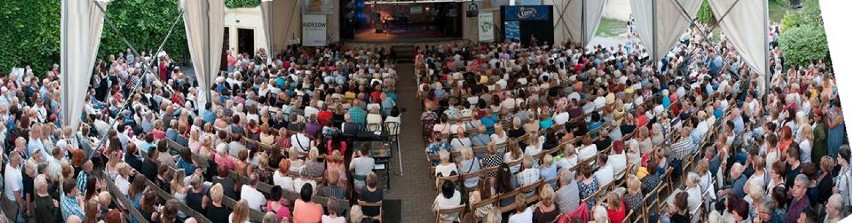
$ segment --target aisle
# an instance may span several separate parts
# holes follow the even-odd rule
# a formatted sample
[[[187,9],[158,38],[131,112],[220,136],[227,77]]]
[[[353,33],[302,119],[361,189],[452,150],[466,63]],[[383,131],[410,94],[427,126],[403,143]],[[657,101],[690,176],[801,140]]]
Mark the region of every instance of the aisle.
[[[391,190],[386,194],[385,199],[402,200],[401,207],[390,207],[394,209],[402,209],[402,222],[434,222],[434,215],[431,211],[431,205],[437,194],[434,190],[434,181],[429,176],[428,164],[424,154],[425,145],[421,137],[422,126],[420,120],[421,103],[416,97],[417,88],[414,76],[414,65],[411,63],[397,64],[397,71],[400,77],[396,89],[398,96],[397,106],[402,110],[401,136],[400,141],[402,151],[404,176],[393,176],[391,180]],[[393,170],[398,173],[399,161],[396,157],[393,163]]]

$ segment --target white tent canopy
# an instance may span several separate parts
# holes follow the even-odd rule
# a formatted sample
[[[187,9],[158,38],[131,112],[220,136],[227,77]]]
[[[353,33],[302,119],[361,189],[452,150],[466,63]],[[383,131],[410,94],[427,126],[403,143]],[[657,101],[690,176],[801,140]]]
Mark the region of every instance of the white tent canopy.
[[[557,43],[568,41],[578,42],[585,46],[590,42],[597,30],[600,23],[607,0],[551,0],[549,4],[553,5],[554,25],[554,42]]]
[[[679,37],[691,25],[691,18],[695,17],[701,6],[702,0],[631,0],[631,9],[636,25],[636,29],[640,39],[651,56],[655,60],[662,57],[676,44]]]
[[[184,9],[184,19],[191,59],[194,66],[199,87],[199,93],[196,104],[199,109],[199,114],[205,107],[205,105],[211,94],[210,89],[212,82],[218,75],[222,54],[224,23],[224,4],[223,0],[182,0],[181,5]]]
[[[274,56],[274,51],[273,53],[274,45],[274,36],[273,23],[274,19],[273,12],[273,0],[263,0],[260,5],[262,21],[266,39],[267,46],[266,47],[266,52],[268,59],[268,63],[272,64],[271,63]]]
[[[105,2],[85,1],[62,1],[61,22],[61,57],[60,66],[63,72],[61,76],[61,121],[62,126],[77,129],[84,104],[95,61],[100,43],[104,19],[104,14],[96,4],[106,7]]]
[[[716,18],[720,19],[721,30],[725,33],[740,56],[759,77],[767,77],[768,54],[769,50],[768,33],[768,11],[767,1],[739,0],[714,0],[709,2]],[[758,78],[758,81],[766,81],[765,78]],[[758,86],[764,86],[764,84],[758,83]],[[758,33],[757,30],[764,30]]]

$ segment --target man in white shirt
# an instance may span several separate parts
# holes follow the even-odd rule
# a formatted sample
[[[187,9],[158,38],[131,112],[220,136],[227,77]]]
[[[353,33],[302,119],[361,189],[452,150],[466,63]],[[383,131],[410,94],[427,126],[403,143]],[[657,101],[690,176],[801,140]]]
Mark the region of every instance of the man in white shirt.
[[[307,137],[306,133],[305,132],[306,129],[304,124],[299,124],[300,128],[299,133],[292,135],[290,138],[292,146],[296,148],[299,151],[307,153],[310,150],[311,146],[311,139]],[[299,157],[303,157],[301,154]]]
[[[607,164],[608,156],[604,154],[600,154],[598,157],[598,162],[600,166],[598,170],[594,173],[594,177],[598,180],[598,185],[602,186],[607,185],[613,180],[614,176],[614,171],[613,167]]]
[[[258,182],[258,178],[256,174],[252,173],[249,177],[250,185],[243,185],[241,189],[241,199],[245,199],[248,203],[249,208],[254,210],[261,211],[261,206],[266,203],[266,199],[264,195],[260,192],[257,189]]]
[[[4,187],[5,185],[4,194],[3,209],[8,217],[11,219],[18,219],[18,216],[21,216],[21,213],[25,212],[27,207],[24,203],[23,195],[22,191],[23,187],[23,182],[22,173],[20,168],[21,162],[21,158],[19,154],[15,153],[11,153],[8,164],[6,165],[4,173]]]

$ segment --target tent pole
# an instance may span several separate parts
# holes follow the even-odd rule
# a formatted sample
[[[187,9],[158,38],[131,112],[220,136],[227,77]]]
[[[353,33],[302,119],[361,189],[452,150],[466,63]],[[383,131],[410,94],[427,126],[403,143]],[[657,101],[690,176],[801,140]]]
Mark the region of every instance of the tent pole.
[[[582,0],[581,9],[581,42],[584,49],[587,46],[588,42],[587,37],[586,39],[587,34],[586,25],[586,0]]]
[[[770,45],[769,40],[769,30],[768,7],[768,1],[763,1],[764,7],[764,28],[763,32],[764,34],[765,58],[764,57],[765,63],[765,73],[764,75],[765,87],[761,93],[765,96],[765,92],[767,92],[769,88],[769,85],[771,81],[772,73],[770,69],[769,58]]]
[[[204,29],[207,34],[204,39],[204,52],[205,50],[204,57],[204,63],[207,64],[206,72],[217,73],[219,68],[214,68],[211,66],[209,66],[211,56],[210,53],[211,42],[210,37],[211,32],[210,31],[210,18],[209,14],[210,8],[210,2],[205,0],[205,5],[204,3],[205,11],[205,22]],[[212,97],[210,93],[210,88],[203,93],[207,101],[204,102],[212,102]],[[199,111],[198,115],[202,114],[201,112],[205,105],[195,105],[203,108],[197,110]],[[199,75],[210,75],[203,73]]]
[[[654,74],[655,72],[656,74],[659,69],[657,66],[657,61],[656,54],[658,49],[657,48],[657,30],[656,19],[657,1],[655,0],[650,0],[652,3],[652,11],[651,15],[652,19],[652,41],[651,52],[650,56],[652,68],[654,68]]]

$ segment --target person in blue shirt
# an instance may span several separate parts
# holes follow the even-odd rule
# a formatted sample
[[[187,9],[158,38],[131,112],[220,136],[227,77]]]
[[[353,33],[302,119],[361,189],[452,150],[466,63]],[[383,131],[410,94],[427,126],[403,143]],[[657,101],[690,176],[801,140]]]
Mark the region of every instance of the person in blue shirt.
[[[78,196],[80,192],[77,186],[75,181],[65,181],[63,184],[63,190],[64,194],[60,197],[60,207],[62,215],[63,221],[66,221],[69,217],[73,215],[78,217],[81,219],[85,219],[84,213],[79,203]]]
[[[426,147],[425,152],[430,155],[434,154],[438,154],[441,150],[449,152],[451,148],[450,145],[440,133],[436,133],[432,138],[431,143]],[[432,160],[432,165],[435,166],[439,164],[441,160]]]
[[[208,123],[214,123],[216,118],[216,115],[214,111],[212,111],[212,103],[208,102],[206,104],[205,102],[205,107],[204,114],[202,114],[202,119],[205,124]]]
[[[494,125],[499,121],[499,117],[495,114],[494,115],[490,109],[486,109],[485,112],[485,116],[480,119],[480,123],[486,127],[486,133],[489,135],[494,134]]]

